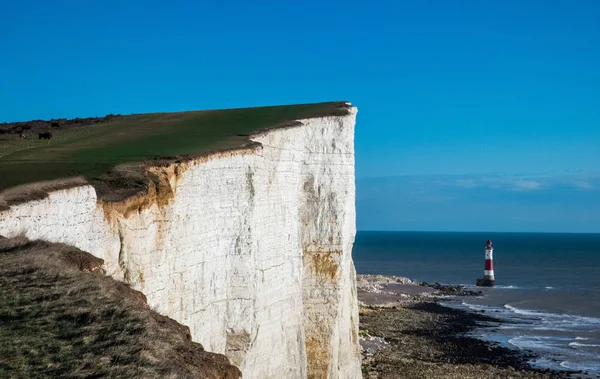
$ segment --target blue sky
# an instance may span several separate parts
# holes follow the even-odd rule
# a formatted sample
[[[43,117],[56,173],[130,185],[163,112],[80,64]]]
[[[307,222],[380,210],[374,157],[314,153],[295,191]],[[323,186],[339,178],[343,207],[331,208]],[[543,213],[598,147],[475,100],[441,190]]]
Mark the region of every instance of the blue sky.
[[[600,155],[600,1],[418,1],[239,2],[143,1],[116,2],[48,1],[1,2],[0,11],[0,121],[217,108],[338,100],[348,100],[359,107],[356,141],[358,229],[423,230],[600,231],[600,184],[597,179]],[[490,211],[490,221],[484,224],[477,216]],[[411,190],[431,196],[409,196]]]

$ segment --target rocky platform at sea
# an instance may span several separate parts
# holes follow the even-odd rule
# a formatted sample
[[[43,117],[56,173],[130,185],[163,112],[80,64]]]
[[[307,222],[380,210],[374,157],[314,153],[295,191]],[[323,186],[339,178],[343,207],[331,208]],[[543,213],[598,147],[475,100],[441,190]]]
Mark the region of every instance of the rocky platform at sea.
[[[480,324],[497,320],[485,315],[444,307],[437,302],[450,296],[478,296],[479,292],[466,290],[459,286],[447,286],[438,284],[418,283],[404,277],[375,275],[357,275],[357,288],[360,307],[360,339],[362,351],[362,369],[364,378],[478,378],[578,378],[578,373],[553,371],[533,368],[528,362],[533,356],[464,335]]]

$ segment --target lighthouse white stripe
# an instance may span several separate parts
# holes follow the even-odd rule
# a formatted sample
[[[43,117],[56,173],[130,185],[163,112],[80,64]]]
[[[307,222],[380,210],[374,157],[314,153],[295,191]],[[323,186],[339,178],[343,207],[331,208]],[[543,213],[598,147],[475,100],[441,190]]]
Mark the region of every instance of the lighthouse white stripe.
[[[494,273],[494,270],[484,270],[484,275],[492,275],[493,277]]]

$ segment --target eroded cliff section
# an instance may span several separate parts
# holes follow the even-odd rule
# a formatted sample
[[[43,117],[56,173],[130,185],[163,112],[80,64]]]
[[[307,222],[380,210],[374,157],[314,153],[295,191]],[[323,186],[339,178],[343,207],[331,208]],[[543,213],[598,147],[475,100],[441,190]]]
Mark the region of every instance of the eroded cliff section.
[[[256,143],[249,147],[180,163],[173,163],[152,168],[159,185],[146,195],[119,203],[99,203],[93,186],[83,185],[52,192],[45,198],[16,205],[0,213],[0,234],[8,237],[22,233],[29,238],[65,243],[89,252],[104,260],[107,273],[146,294],[150,307],[189,327],[194,341],[201,343],[207,351],[225,354],[242,371],[244,378],[361,378],[355,274],[351,253],[355,232],[354,128],[357,108],[351,108],[348,115],[305,119],[297,126],[268,130],[249,136]]]

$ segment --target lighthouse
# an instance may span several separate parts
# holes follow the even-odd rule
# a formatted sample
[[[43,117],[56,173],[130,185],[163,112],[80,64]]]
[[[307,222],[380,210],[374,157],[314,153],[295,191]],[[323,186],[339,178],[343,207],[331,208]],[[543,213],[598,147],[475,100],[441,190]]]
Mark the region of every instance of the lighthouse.
[[[484,271],[484,275],[483,279],[478,279],[476,285],[479,286],[493,287],[495,280],[494,276],[493,261],[493,246],[491,240],[487,240],[485,248],[485,258]]]

